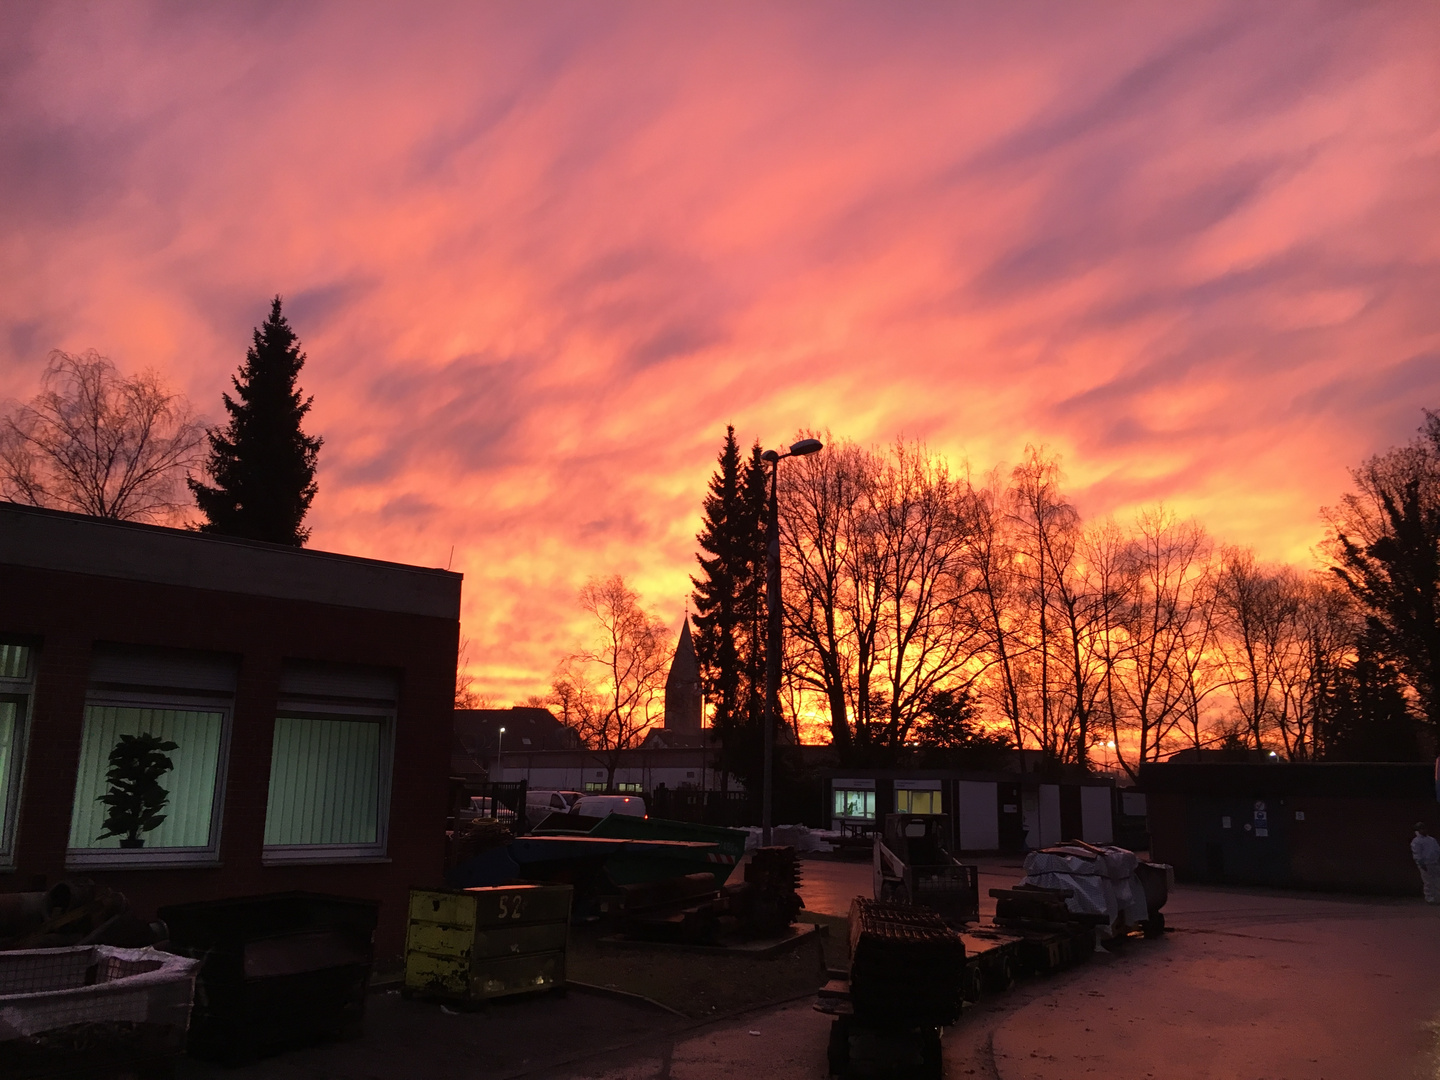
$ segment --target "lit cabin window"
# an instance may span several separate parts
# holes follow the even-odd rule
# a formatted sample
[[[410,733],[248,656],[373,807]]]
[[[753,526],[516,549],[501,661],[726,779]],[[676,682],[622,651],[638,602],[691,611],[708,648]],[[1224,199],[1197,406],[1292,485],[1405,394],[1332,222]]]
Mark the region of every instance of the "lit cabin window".
[[[833,793],[834,799],[834,816],[838,818],[863,819],[873,819],[875,815],[875,792],[870,790],[835,789]]]
[[[941,814],[941,792],[933,790],[898,790],[896,794],[896,808],[898,813],[925,814]]]

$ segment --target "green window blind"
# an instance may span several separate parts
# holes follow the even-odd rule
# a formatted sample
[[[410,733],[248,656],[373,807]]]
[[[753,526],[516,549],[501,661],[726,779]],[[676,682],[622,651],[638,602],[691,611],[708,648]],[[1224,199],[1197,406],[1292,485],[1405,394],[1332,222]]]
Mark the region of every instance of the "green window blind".
[[[378,843],[382,736],[382,718],[332,719],[281,717],[276,719],[264,842],[267,847],[318,845],[362,845]]]
[[[0,701],[0,843],[7,835],[7,814],[16,766],[16,744],[19,722],[19,705],[13,701]]]
[[[224,714],[210,711],[92,705],[86,707],[70,837],[71,849],[119,848],[118,836],[100,840],[108,807],[97,800],[108,791],[105,780],[109,755],[122,734],[135,735],[147,733],[179,744],[177,749],[168,753],[175,767],[158,780],[170,795],[164,810],[165,820],[154,830],[143,835],[145,848],[201,848],[209,846]]]
[[[29,656],[30,650],[24,646],[9,644],[0,644],[0,678],[22,680],[27,677],[29,665]]]

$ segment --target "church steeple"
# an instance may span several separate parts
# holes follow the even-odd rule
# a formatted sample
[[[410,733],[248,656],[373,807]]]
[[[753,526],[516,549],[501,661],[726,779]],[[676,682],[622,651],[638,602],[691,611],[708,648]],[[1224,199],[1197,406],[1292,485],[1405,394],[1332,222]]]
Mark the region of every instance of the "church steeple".
[[[699,734],[702,726],[702,698],[699,667],[692,640],[687,612],[665,684],[663,726],[665,730]]]

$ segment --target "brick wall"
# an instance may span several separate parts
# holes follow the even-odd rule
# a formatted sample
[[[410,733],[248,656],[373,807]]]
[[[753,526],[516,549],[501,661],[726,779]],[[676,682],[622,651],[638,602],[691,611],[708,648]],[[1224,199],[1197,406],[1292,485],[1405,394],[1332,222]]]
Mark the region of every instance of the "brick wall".
[[[378,899],[382,904],[376,956],[398,955],[403,946],[406,894],[411,885],[436,885],[442,872],[454,672],[459,629],[457,620],[9,566],[0,566],[0,633],[33,636],[39,644],[14,870],[0,874],[0,891],[37,890],[68,876],[87,876],[125,892],[136,910],[147,917],[161,904],[292,889],[305,889]],[[67,873],[64,866],[92,644],[99,641],[214,651],[240,656],[225,788],[219,866],[173,869],[88,869]],[[261,857],[272,735],[281,665],[286,658],[379,666],[400,671],[388,840],[388,862],[298,866],[263,866]]]

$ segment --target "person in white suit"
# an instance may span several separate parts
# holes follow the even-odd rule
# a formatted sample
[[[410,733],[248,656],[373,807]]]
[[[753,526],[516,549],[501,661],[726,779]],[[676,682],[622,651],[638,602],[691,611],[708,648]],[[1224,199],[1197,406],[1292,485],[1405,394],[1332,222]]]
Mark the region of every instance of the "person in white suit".
[[[1415,835],[1411,842],[1412,855],[1421,876],[1425,901],[1430,904],[1440,904],[1440,841],[1429,834],[1427,826],[1422,822],[1417,822],[1414,828]]]

